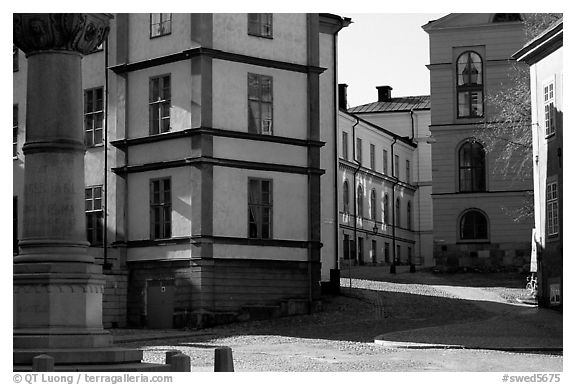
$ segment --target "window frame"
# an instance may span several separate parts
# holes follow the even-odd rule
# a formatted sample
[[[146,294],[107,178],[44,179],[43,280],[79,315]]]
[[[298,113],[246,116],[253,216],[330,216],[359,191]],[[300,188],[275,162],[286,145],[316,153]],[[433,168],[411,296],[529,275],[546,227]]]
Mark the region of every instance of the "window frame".
[[[395,225],[397,228],[401,228],[401,205],[400,198],[396,198],[395,207]]]
[[[550,181],[546,184],[546,233],[547,237],[555,237],[559,235],[560,226],[559,197],[558,182],[554,180]]]
[[[274,94],[273,77],[269,75],[265,75],[252,73],[247,73],[247,116],[248,132],[261,135],[274,135]],[[269,82],[269,100],[265,100],[264,92],[263,79]],[[258,112],[258,117],[251,118],[251,104],[256,103]],[[257,81],[256,95],[255,96],[251,86],[251,79]],[[269,118],[267,119],[263,118],[264,106],[268,106],[269,114]],[[266,133],[263,129],[265,121],[269,121],[267,131]]]
[[[456,81],[456,115],[457,119],[472,119],[485,117],[485,102],[484,79],[484,61],[481,55],[477,52],[473,50],[467,50],[458,55],[455,65]],[[480,68],[480,83],[472,83],[470,78],[467,82],[463,80],[463,84],[459,84],[459,66],[460,58],[466,55],[468,55],[468,61],[465,66],[469,66],[471,55],[475,55],[479,58]],[[481,113],[477,115],[473,115],[473,101],[472,94],[474,93],[479,93],[481,99],[479,105],[481,109]],[[460,102],[460,94],[464,95],[468,95],[467,101],[468,109],[468,114],[461,113]],[[470,77],[473,75],[467,75]]]
[[[489,219],[487,215],[481,210],[476,208],[471,208],[462,212],[458,219],[458,238],[459,242],[489,242]],[[472,226],[473,226],[473,230],[474,236],[469,238],[464,237],[464,220],[471,215],[476,215],[476,218],[482,218],[484,222],[485,228],[480,232],[478,228],[479,224],[475,222]],[[486,233],[481,235],[485,235],[485,237],[480,236],[477,234],[484,232]]]
[[[375,223],[377,220],[377,211],[376,198],[377,194],[376,193],[376,189],[371,189],[370,198],[370,214],[371,218]]]
[[[356,202],[357,200],[356,206],[357,204],[356,217],[359,218],[364,218],[363,215],[363,189],[361,185],[359,184],[356,189],[357,193]]]
[[[274,192],[273,185],[273,179],[264,178],[248,177],[247,188],[247,220],[248,224],[247,233],[247,238],[252,239],[258,239],[262,240],[273,239],[274,200],[273,197]],[[251,193],[250,195],[251,182],[256,182],[258,186],[257,202],[250,202]],[[264,214],[265,210],[268,210],[268,237],[264,236]],[[268,183],[268,202],[264,202],[263,195],[263,189],[262,187],[264,183]],[[256,227],[256,236],[252,236],[251,231],[251,213],[255,213],[254,219],[254,223]],[[256,211],[251,211],[253,207]]]
[[[394,169],[392,173],[393,174],[392,176],[399,179],[399,167],[400,159],[399,155],[394,155]]]
[[[173,237],[172,226],[172,190],[172,177],[162,177],[160,178],[154,178],[149,181],[150,225],[150,239],[154,240],[165,239],[169,239]],[[154,183],[158,183],[158,196],[159,200],[155,202]],[[166,182],[170,183],[167,190],[166,186]],[[156,211],[155,209],[159,209],[157,219]],[[158,223],[158,233],[156,230],[156,226]],[[169,199],[165,200],[167,196]]]
[[[349,202],[350,199],[349,186],[348,180],[345,180],[343,184],[343,212],[347,214],[349,214],[350,205]]]
[[[556,128],[555,103],[555,98],[556,90],[555,81],[551,80],[543,84],[542,88],[543,92],[544,114],[544,119],[545,137],[549,138],[555,135],[557,126]]]
[[[388,225],[389,223],[390,225],[389,206],[389,197],[388,193],[385,193],[384,198],[384,207],[383,222]]]
[[[375,145],[371,143],[370,144],[370,168],[375,171],[376,169],[375,150]]]
[[[356,159],[353,159],[357,162],[361,165],[362,165],[362,139],[357,137],[356,140]]]
[[[343,159],[348,160],[348,134],[346,131],[342,131],[342,155]]]
[[[406,208],[407,218],[407,227],[405,227],[409,230],[412,230],[412,218],[411,201],[408,201],[407,204]]]
[[[103,242],[103,232],[105,231],[103,223],[104,217],[104,196],[105,192],[102,185],[85,186],[85,195],[84,199],[85,205],[86,227],[86,238],[91,247],[102,246]],[[97,198],[96,191],[99,191],[99,197]],[[98,208],[96,208],[96,202],[98,202]]]
[[[17,104],[13,104],[13,159],[17,159],[18,157],[18,144],[19,118],[19,105]]]
[[[105,100],[104,91],[104,87],[95,87],[84,90],[84,141],[87,147],[96,147],[104,145],[104,131],[105,121],[104,123],[105,116],[104,112],[105,106],[104,107]],[[97,110],[98,106],[97,92],[101,91],[101,97],[100,102],[101,108]],[[96,143],[96,133],[100,131],[100,141]],[[91,95],[92,104],[89,107],[88,102],[90,99],[89,95]],[[101,127],[96,127],[98,120],[100,118]],[[91,123],[89,128],[89,122]]]
[[[411,181],[410,180],[410,160],[407,159],[406,162],[406,181],[409,185]]]
[[[172,83],[171,74],[163,74],[150,77],[149,80],[149,98],[148,102],[149,122],[149,136],[162,134],[171,131],[171,119],[172,101],[171,97],[172,91]],[[154,81],[158,80],[158,95],[154,95]],[[154,113],[157,109],[158,116],[158,120],[157,124],[154,124]],[[164,121],[168,122],[167,129],[164,128]],[[167,116],[164,115],[166,106],[168,110]],[[167,88],[165,85],[167,78],[169,84]],[[167,95],[166,94],[166,89],[168,90]]]
[[[487,155],[484,147],[480,142],[470,139],[468,139],[461,144],[458,148],[457,156],[458,164],[458,191],[461,193],[487,192],[486,169],[486,161]],[[470,158],[469,161],[470,165],[463,165],[463,161],[464,151],[466,146],[470,146],[469,154]],[[477,157],[478,155],[474,153],[476,147],[481,153],[481,162],[476,164]],[[463,181],[468,181],[470,185],[469,189],[465,188]],[[470,174],[468,177],[466,174],[467,170]]]
[[[247,34],[250,36],[258,37],[262,38],[273,39],[273,13],[247,13]]]
[[[171,35],[172,31],[172,13],[169,14],[169,19],[163,21],[163,15],[167,15],[160,13],[161,14],[153,13],[149,13],[149,35],[150,39],[158,38],[164,36]],[[159,17],[160,21],[157,23],[153,23],[153,15],[160,15]],[[159,30],[158,34],[154,34],[153,28],[154,24],[159,26]],[[168,31],[162,30],[165,28],[165,24],[168,24]]]
[[[383,151],[383,173],[384,175],[388,175],[388,152],[385,148]]]

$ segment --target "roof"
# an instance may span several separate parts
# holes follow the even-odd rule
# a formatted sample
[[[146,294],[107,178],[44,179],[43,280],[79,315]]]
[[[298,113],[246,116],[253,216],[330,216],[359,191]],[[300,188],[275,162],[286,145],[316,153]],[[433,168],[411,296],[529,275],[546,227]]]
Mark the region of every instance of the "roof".
[[[518,61],[525,61],[530,65],[536,62],[557,49],[563,46],[563,17],[558,20],[549,27],[529,42],[521,49],[511,56]]]
[[[373,128],[391,137],[401,141],[410,146],[416,148],[417,144],[412,140],[408,137],[399,135],[384,128],[373,123],[363,119],[358,116],[347,111],[339,108],[339,113],[346,115],[352,118],[356,119],[360,122]]]
[[[391,98],[389,101],[381,102],[375,102],[354,107],[348,109],[348,113],[366,113],[389,112],[403,112],[413,110],[423,110],[430,109],[430,95],[424,95],[422,96],[411,96]]]

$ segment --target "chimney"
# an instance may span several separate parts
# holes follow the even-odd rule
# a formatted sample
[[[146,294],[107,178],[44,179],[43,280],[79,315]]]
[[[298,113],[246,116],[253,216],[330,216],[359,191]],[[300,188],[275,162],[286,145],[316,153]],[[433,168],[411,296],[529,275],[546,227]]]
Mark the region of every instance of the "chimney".
[[[347,89],[348,85],[346,84],[338,84],[338,98],[339,100],[338,105],[340,109],[347,110]]]
[[[392,97],[391,95],[392,87],[388,86],[378,86],[377,88],[376,86],[378,93],[378,102],[383,102],[390,101]]]

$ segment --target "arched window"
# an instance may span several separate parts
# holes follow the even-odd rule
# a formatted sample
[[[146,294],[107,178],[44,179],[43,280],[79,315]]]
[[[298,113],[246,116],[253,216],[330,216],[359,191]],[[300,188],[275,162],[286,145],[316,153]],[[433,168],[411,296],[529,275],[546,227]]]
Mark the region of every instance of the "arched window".
[[[384,201],[384,216],[383,221],[385,224],[389,224],[389,199],[388,194],[385,194]]]
[[[401,222],[400,207],[400,199],[398,198],[397,197],[396,202],[395,216],[396,222],[396,226],[399,227],[401,226]]]
[[[467,141],[459,148],[459,192],[470,192],[485,191],[486,189],[485,176],[485,151],[483,147],[479,142]]]
[[[376,205],[376,193],[375,189],[372,189],[370,199],[370,203],[371,219],[375,221],[376,221],[376,214],[377,210]]]
[[[362,186],[359,185],[357,189],[357,214],[356,214],[358,218],[362,218],[363,216],[363,191]]]
[[[412,226],[411,215],[411,203],[412,202],[408,201],[407,206],[407,229],[410,230],[411,230]]]
[[[476,52],[468,51],[462,54],[458,57],[457,64],[457,114],[458,118],[471,118],[483,116],[483,67],[481,58]]]
[[[347,181],[344,181],[343,188],[343,209],[344,213],[349,213],[349,185]]]
[[[486,217],[482,212],[478,210],[473,209],[469,210],[462,215],[460,221],[460,240],[484,240],[488,239],[488,221]]]

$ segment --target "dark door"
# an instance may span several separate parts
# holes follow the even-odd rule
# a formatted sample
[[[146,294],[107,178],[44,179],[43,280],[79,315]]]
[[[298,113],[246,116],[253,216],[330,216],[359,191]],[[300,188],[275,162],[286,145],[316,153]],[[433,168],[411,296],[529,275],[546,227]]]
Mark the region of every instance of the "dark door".
[[[147,327],[154,329],[169,329],[173,328],[174,296],[174,282],[171,280],[153,280],[148,281],[147,294]]]

